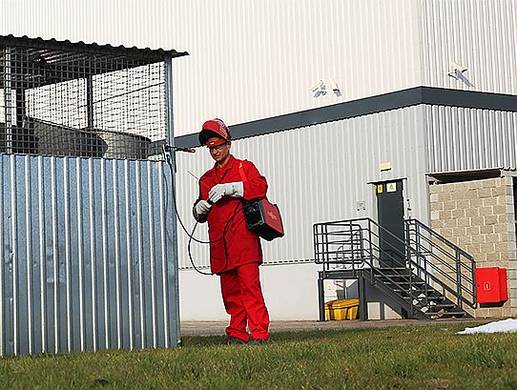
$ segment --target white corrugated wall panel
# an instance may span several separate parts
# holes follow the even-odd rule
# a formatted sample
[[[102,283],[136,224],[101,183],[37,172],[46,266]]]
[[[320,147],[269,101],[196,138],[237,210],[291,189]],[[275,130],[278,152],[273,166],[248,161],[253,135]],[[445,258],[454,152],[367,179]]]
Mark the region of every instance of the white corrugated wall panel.
[[[438,106],[426,106],[426,130],[429,147],[428,151],[429,171],[434,173],[443,172],[476,170],[500,168],[517,168],[517,113],[500,111]]]
[[[85,2],[58,0],[18,0],[0,2],[0,33],[91,42],[170,48],[190,51],[190,56],[174,61],[174,108],[176,136],[196,131],[205,119],[216,116],[224,119],[229,125],[420,85],[421,73],[419,39],[421,0],[329,0],[325,1],[303,0],[283,0],[243,1],[239,0],[185,1],[163,0],[92,0]],[[311,89],[320,79],[337,81],[342,97],[337,97],[331,92],[324,96],[314,99]]]
[[[420,85],[517,94],[517,3],[513,0],[486,1],[482,0],[331,0],[327,1],[299,0],[245,2],[237,0],[192,1],[92,0],[88,2],[71,2],[63,0],[20,1],[0,1],[0,34],[26,35],[79,41],[170,48],[189,51],[191,56],[175,61],[174,84],[176,135],[197,131],[201,122],[209,117],[218,116],[233,124]],[[312,98],[311,88],[321,79],[335,79],[343,95],[339,98],[331,93],[319,98]],[[470,86],[447,75],[451,61],[469,67],[465,75],[474,86]]]
[[[286,234],[284,238],[263,244],[264,257],[267,262],[279,262],[313,259],[313,246],[312,227],[315,222],[358,217],[375,216],[376,200],[373,186],[367,182],[395,178],[407,178],[405,196],[412,211],[406,210],[407,216],[412,216],[428,222],[427,190],[425,178],[426,168],[426,158],[424,130],[424,106],[417,106],[397,110],[234,141],[232,151],[235,156],[253,161],[269,182],[268,198],[279,205],[283,215]],[[189,229],[193,226],[191,211],[192,204],[197,196],[197,182],[188,172],[199,177],[213,164],[206,149],[199,148],[196,155],[178,155],[177,167],[178,199],[180,213]],[[208,252],[205,246],[195,244],[193,248],[193,257],[198,265],[208,265]],[[185,236],[179,233],[179,261],[181,268],[189,267]],[[393,167],[392,171],[380,173],[379,162],[390,161]],[[366,202],[366,211],[357,211],[357,201]],[[199,225],[200,236],[206,238],[206,225]]]
[[[517,94],[517,57],[515,52],[517,43],[517,2],[513,0],[423,0],[423,46],[423,85],[430,86],[512,94]],[[448,76],[449,65],[451,61],[469,68],[464,74],[472,86]]]

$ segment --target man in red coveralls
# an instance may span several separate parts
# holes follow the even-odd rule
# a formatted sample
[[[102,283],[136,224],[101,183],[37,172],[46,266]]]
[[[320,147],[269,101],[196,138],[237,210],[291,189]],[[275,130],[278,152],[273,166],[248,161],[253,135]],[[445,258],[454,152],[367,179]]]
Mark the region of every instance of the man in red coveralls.
[[[230,344],[241,343],[263,343],[269,339],[269,317],[262,294],[259,276],[259,266],[262,262],[262,252],[259,237],[247,228],[241,200],[248,200],[265,198],[267,189],[266,179],[262,176],[251,161],[237,159],[230,154],[231,140],[230,132],[222,120],[214,119],[205,122],[199,135],[200,144],[207,146],[215,163],[214,167],[206,172],[199,180],[199,197],[194,205],[193,212],[195,218],[199,223],[208,221],[210,244],[210,260],[212,273],[220,275],[222,296],[227,313],[231,316],[229,325],[226,329],[227,336],[225,342]],[[247,325],[251,335],[251,340],[246,329]]]

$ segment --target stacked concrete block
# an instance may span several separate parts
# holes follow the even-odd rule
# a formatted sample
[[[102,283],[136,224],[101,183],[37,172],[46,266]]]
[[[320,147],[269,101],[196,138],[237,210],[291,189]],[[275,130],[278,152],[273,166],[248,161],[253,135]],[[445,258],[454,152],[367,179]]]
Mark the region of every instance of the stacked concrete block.
[[[509,282],[508,286],[510,299],[501,308],[481,308],[476,310],[475,315],[479,317],[505,317],[517,315],[517,269],[516,222],[514,200],[513,177],[502,177],[489,179],[450,183],[429,185],[430,195],[431,227],[439,233],[474,257],[477,267],[502,267],[508,270]]]

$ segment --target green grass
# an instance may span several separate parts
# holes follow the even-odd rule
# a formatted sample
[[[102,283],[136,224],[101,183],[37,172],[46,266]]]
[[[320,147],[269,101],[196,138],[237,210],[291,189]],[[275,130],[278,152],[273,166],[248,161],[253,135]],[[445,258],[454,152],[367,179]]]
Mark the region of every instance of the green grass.
[[[135,388],[270,389],[385,388],[443,389],[466,388],[517,388],[517,334],[476,335],[465,336],[455,335],[456,331],[464,328],[465,324],[438,324],[429,326],[288,333],[276,333],[271,344],[260,346],[222,346],[217,344],[221,338],[209,337],[183,338],[183,347],[179,349],[134,351],[111,351],[54,356],[44,356],[0,359],[0,388],[93,388],[97,387],[116,388],[128,387]]]

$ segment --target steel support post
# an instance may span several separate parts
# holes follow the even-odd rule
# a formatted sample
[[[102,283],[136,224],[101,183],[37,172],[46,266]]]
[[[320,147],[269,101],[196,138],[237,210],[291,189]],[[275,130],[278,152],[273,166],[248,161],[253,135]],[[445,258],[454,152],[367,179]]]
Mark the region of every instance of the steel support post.
[[[319,275],[318,280],[318,292],[319,312],[319,321],[325,321],[324,299],[324,272],[321,271],[317,274]]]
[[[94,113],[93,98],[94,100],[93,91],[93,79],[92,75],[88,75],[86,79],[86,89],[87,111],[87,126],[90,131],[94,128]]]
[[[170,237],[168,253],[168,291],[169,303],[168,307],[169,313],[169,326],[170,332],[169,336],[170,342],[169,346],[177,346],[181,345],[180,326],[179,289],[179,274],[177,239],[177,225],[175,216],[169,211],[167,227]],[[169,146],[174,146],[173,102],[172,58],[168,56],[165,60],[164,79],[165,77],[165,108],[166,142]],[[174,167],[167,190],[167,196],[174,197],[175,195],[174,189],[176,188],[175,179],[176,164],[175,161],[175,155],[172,150],[169,157]]]
[[[5,133],[5,151],[7,154],[11,154],[13,150],[13,123],[12,112],[13,108],[12,95],[12,72],[11,51],[11,47],[6,47],[3,54],[4,64],[4,78],[3,82],[4,96],[4,103],[5,111],[4,109]]]
[[[358,281],[359,287],[358,285],[359,293],[359,317],[361,321],[365,321],[368,320],[368,309],[367,305],[366,286],[366,281],[365,277],[363,275],[359,276]]]

